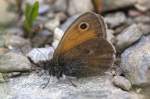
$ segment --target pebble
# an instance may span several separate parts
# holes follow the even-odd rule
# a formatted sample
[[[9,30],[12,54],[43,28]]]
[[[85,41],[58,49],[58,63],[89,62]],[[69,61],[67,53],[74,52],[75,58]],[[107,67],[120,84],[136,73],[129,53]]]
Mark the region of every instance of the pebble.
[[[56,17],[57,18],[52,19],[45,23],[44,27],[45,25],[45,29],[46,28],[51,31],[54,31],[56,27],[58,27],[60,24],[60,19]]]
[[[3,55],[0,55],[0,72],[6,73],[9,72],[15,72],[30,71],[31,69],[31,65],[28,59],[26,59],[28,58],[20,54],[11,52],[9,52]]]
[[[143,34],[141,30],[140,31],[140,27],[136,24],[133,24],[127,28],[121,33],[116,37],[117,42],[116,45],[117,49],[119,52],[122,51],[134,43],[141,38]]]
[[[3,77],[2,73],[0,73],[0,83],[6,82],[5,81]]]
[[[46,47],[48,48],[35,48],[30,51],[27,55],[34,63],[39,63],[41,61],[46,61],[52,59],[54,51],[55,50],[51,47]]]
[[[107,23],[110,28],[114,28],[124,23],[126,23],[127,19],[124,13],[122,12],[118,12],[110,14],[109,14],[104,17],[105,22]]]
[[[24,46],[30,46],[30,44],[29,40],[25,39],[22,37],[14,35],[6,35],[5,38],[5,46],[9,48],[20,48]]]
[[[121,76],[115,76],[113,79],[113,84],[122,89],[128,91],[131,89],[131,84],[129,80]]]
[[[114,44],[116,40],[115,41],[115,36],[113,35],[114,33],[114,31],[110,29],[107,29],[107,40],[111,42],[113,44]]]
[[[139,10],[144,12],[149,10],[150,8],[149,4],[150,6],[150,0],[137,0],[136,5],[135,3],[135,7]]]
[[[66,12],[66,11],[68,7],[67,3],[70,1],[64,0],[55,0],[54,4],[51,5],[51,8],[52,12]]]
[[[56,28],[54,32],[53,43],[52,41],[52,46],[56,49],[64,33],[64,31],[62,29],[58,28]]]
[[[146,35],[150,34],[150,24],[146,24],[140,23],[138,24],[140,28],[140,29],[144,35]]]
[[[32,40],[32,45],[35,47],[40,47],[46,44],[50,44],[52,41],[53,37],[53,33],[45,29],[46,30],[41,31],[34,36]]]
[[[9,3],[2,0],[0,0],[1,7],[0,11],[1,15],[0,16],[0,24],[2,25],[6,25],[10,23],[8,22],[11,22],[15,20],[16,16],[16,14],[10,11],[8,11]],[[14,0],[14,2],[15,2],[15,1]]]
[[[122,8],[126,8],[130,6],[134,6],[134,4],[138,1],[136,0],[127,0],[129,1],[125,0],[120,0],[122,1],[118,0],[113,1],[115,0],[93,0],[94,2],[95,7],[97,12],[101,13],[102,12],[110,11],[114,10],[118,10]]]
[[[145,15],[141,15],[136,17],[133,19],[136,23],[149,23],[150,25],[150,17]]]
[[[79,14],[90,11],[93,11],[94,9],[93,5],[91,0],[69,0],[69,4],[67,5],[69,5],[67,11],[69,15],[72,15]]]
[[[8,52],[9,50],[6,48],[0,48],[0,55],[2,55]]]
[[[140,41],[134,45],[130,47],[123,52],[121,56],[121,69],[122,69],[124,74],[126,78],[130,80],[133,85],[137,85],[141,86],[146,84],[150,84],[150,68],[149,70],[150,66],[150,36],[145,36],[143,37],[142,37]]]
[[[59,19],[60,19],[61,22],[63,22],[68,18],[66,14],[63,12],[59,12],[54,15]]]
[[[5,43],[5,39],[4,32],[3,34],[0,30],[0,47],[4,47]]]
[[[40,15],[44,14],[48,12],[50,8],[49,5],[44,4],[39,7],[39,11],[38,11]]]
[[[5,31],[5,34],[12,35],[21,36],[22,38],[24,34],[22,29],[15,27],[11,28],[10,28]]]

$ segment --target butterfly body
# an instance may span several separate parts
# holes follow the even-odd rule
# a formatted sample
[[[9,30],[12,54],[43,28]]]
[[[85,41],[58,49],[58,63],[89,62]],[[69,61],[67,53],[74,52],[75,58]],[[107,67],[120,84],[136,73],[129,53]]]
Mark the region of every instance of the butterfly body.
[[[104,74],[105,71],[112,66],[115,58],[115,50],[112,45],[112,44],[107,41],[106,38],[106,30],[104,22],[101,16],[91,12],[87,12],[75,20],[66,31],[59,44],[54,53],[53,59],[51,61],[51,65],[49,69],[50,74],[59,77],[63,75],[61,74],[70,75],[68,76],[82,77],[99,75]]]

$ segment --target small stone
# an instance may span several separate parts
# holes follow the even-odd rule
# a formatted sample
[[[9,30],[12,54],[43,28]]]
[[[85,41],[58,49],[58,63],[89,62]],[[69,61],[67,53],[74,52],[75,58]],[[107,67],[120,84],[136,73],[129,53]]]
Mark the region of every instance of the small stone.
[[[82,13],[90,11],[93,11],[94,8],[91,0],[69,0],[69,4],[68,11],[69,15],[81,14]]]
[[[54,36],[52,45],[54,48],[58,48],[57,47],[64,33],[64,31],[59,28],[56,28],[54,32]]]
[[[52,31],[56,30],[54,29],[60,25],[60,21],[57,17],[53,19],[52,19],[45,23],[45,27],[49,30]]]
[[[2,55],[8,52],[9,50],[5,48],[0,48],[0,55]]]
[[[107,40],[111,42],[113,45],[115,42],[115,38],[113,34],[114,34],[114,31],[110,29],[107,29]]]
[[[39,12],[38,10],[39,14],[43,14],[48,12],[50,8],[49,5],[46,5],[44,4],[39,7]]]
[[[6,35],[5,38],[5,46],[9,48],[21,48],[21,47],[29,45],[30,47],[30,43],[29,40],[23,38],[19,36],[13,35]]]
[[[55,50],[51,47],[46,47],[48,48],[35,48],[28,53],[27,56],[35,63],[37,63],[41,61],[46,61],[52,59],[54,51]]]
[[[150,24],[146,24],[140,23],[138,24],[140,28],[140,29],[144,35],[146,35],[150,34]]]
[[[59,19],[60,19],[61,22],[65,21],[67,19],[67,15],[63,12],[59,12],[54,15]]]
[[[142,11],[146,11],[150,9],[150,5],[149,7],[150,3],[150,0],[137,0],[135,7],[139,10]]]
[[[126,23],[127,19],[124,13],[122,12],[119,12],[115,13],[109,14],[104,17],[105,22],[107,23],[110,28],[113,28],[120,25],[124,23]]]
[[[133,85],[137,85],[141,86],[146,84],[150,84],[150,36],[146,36],[142,37],[140,41],[136,44],[130,47],[123,52],[121,56],[121,68],[123,71],[123,73],[127,79],[129,79]]]
[[[10,11],[8,11],[9,5],[9,3],[5,1],[1,0],[0,1],[1,7],[0,12],[1,16],[0,14],[0,24],[2,25],[6,25],[10,22],[14,21],[16,17],[16,14]]]
[[[10,72],[12,73],[8,73],[6,74],[8,78],[12,77],[10,78],[15,77],[22,75],[21,74],[21,72]]]
[[[52,12],[66,12],[68,5],[67,7],[67,2],[69,1],[66,0],[55,0],[55,3],[51,5],[51,8]]]
[[[141,16],[142,13],[140,11],[131,9],[131,10],[128,11],[128,15],[131,17]]]
[[[54,32],[54,39],[59,40],[61,40],[62,36],[63,36],[64,32],[62,29],[58,28],[56,28]]]
[[[140,27],[136,24],[134,24],[132,25],[127,28],[121,33],[116,37],[117,41],[116,45],[117,49],[119,52],[122,51],[131,45],[135,42],[140,39],[143,34],[141,30],[140,31]]]
[[[13,53],[14,52],[9,52],[3,55],[0,55],[0,72],[5,72],[3,73],[10,72],[17,72],[26,71],[30,71],[31,69],[31,65],[28,59],[26,58],[28,57],[22,56],[24,55]]]
[[[113,84],[122,89],[128,91],[131,89],[131,84],[129,80],[121,76],[115,76],[113,79]]]
[[[46,44],[50,44],[52,42],[53,38],[52,34],[53,36],[53,33],[45,29],[45,30],[42,31],[35,35],[32,40],[32,43],[34,47],[40,47]]]
[[[5,81],[3,77],[2,73],[0,73],[0,83],[6,82]]]
[[[150,23],[150,17],[145,15],[141,15],[136,17],[133,19],[136,23]]]
[[[4,47],[5,43],[5,40],[4,33],[1,33],[0,31],[0,47]]]
[[[10,28],[6,30],[5,33],[9,35],[13,35],[20,36],[22,37],[24,34],[22,29],[18,28]]]
[[[102,12],[116,10],[120,10],[118,9],[129,7],[134,5],[137,1],[138,0],[127,0],[129,1],[125,0],[120,0],[122,1],[118,0],[113,1],[115,0],[93,0],[94,2],[95,7],[97,12],[101,13]]]

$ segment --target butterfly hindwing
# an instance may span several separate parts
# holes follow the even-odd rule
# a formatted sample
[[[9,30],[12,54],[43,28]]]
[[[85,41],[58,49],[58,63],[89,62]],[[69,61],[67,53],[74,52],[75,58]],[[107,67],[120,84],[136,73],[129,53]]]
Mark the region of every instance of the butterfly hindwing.
[[[74,76],[80,76],[78,77],[85,76],[91,76],[95,75],[102,74],[111,67],[114,61],[114,54],[115,56],[114,50],[112,46],[109,42],[104,39],[95,38],[97,39],[92,39],[82,43],[82,44],[75,47],[70,50],[60,57],[60,59],[62,63],[63,64],[65,69],[64,73],[67,75]]]

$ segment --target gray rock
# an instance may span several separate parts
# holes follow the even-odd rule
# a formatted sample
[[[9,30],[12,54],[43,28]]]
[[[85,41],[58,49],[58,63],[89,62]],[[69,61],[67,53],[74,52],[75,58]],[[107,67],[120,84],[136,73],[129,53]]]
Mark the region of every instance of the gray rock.
[[[6,84],[8,83],[0,83],[0,99],[10,99],[10,94],[9,96],[10,90],[10,89],[8,85]]]
[[[133,19],[133,20],[138,23],[150,23],[150,17],[145,15],[141,15],[136,17]]]
[[[115,36],[113,35],[114,31],[110,29],[107,29],[107,40],[111,42],[113,45],[115,42]]]
[[[39,12],[38,10],[39,14],[43,14],[49,11],[50,8],[49,5],[46,5],[44,4],[39,7]]]
[[[139,24],[140,29],[144,35],[146,35],[150,34],[150,24],[139,23],[138,26]]]
[[[143,34],[141,30],[140,31],[140,27],[136,24],[134,24],[132,25],[127,28],[121,33],[116,37],[117,41],[116,46],[118,51],[121,51],[125,49],[134,43],[138,40],[140,39]]]
[[[63,22],[69,17],[63,12],[59,12],[55,14],[55,18],[56,16],[59,20],[60,19],[61,22]]]
[[[1,7],[0,11],[1,15],[0,16],[0,24],[2,25],[6,25],[10,22],[14,21],[16,17],[16,14],[10,11],[8,11],[9,3],[2,0],[0,0]],[[13,3],[15,2],[14,0]]]
[[[23,38],[19,36],[11,35],[6,35],[5,38],[5,46],[9,48],[14,48],[12,47],[19,48],[20,48],[27,45],[31,45],[30,44],[29,40]]]
[[[34,63],[37,63],[41,61],[46,61],[52,59],[54,51],[54,48],[50,47],[46,47],[48,48],[35,48],[30,51],[27,55]]]
[[[44,27],[45,25],[45,29],[46,28],[51,31],[55,31],[53,30],[60,25],[60,19],[56,17],[57,18],[54,18],[45,23]]]
[[[94,8],[91,0],[69,0],[69,4],[68,11],[69,15],[73,15],[82,13],[90,11],[93,11],[93,7]]]
[[[12,73],[7,73],[6,76],[7,78],[20,76],[21,74],[21,72],[10,72]]]
[[[94,0],[96,2],[95,6],[96,4],[96,10],[99,12],[103,12],[107,11],[118,10],[122,8],[126,8],[134,5],[137,1],[138,0],[127,0],[129,1],[125,0],[120,0],[122,1],[118,0],[113,1],[115,0],[106,0],[108,1],[104,0],[106,1]]]
[[[9,52],[3,55],[0,55],[0,72],[13,72],[17,71],[15,72],[26,71],[30,71],[31,69],[31,65],[28,59],[26,58],[28,57],[22,56],[24,55],[13,53],[14,52]]]
[[[56,28],[54,32],[54,34],[52,46],[56,49],[64,33],[64,31],[62,29],[58,28]]]
[[[2,73],[0,73],[0,83],[6,82],[5,81],[3,77]]]
[[[139,10],[142,11],[148,11],[150,8],[149,4],[150,6],[150,0],[137,0],[135,7]]]
[[[2,55],[8,52],[9,50],[5,48],[0,48],[0,55]]]
[[[5,31],[5,34],[11,35],[22,36],[24,35],[23,30],[19,28],[13,27],[15,28],[10,28]]]
[[[120,88],[124,90],[129,91],[131,88],[131,84],[129,80],[121,76],[115,76],[113,79],[113,81],[114,85],[115,85]]]
[[[10,92],[5,96],[9,96],[11,97],[10,99],[52,99],[136,99],[138,98],[133,98],[133,94],[131,93],[126,92],[117,88],[113,86],[111,82],[110,77],[105,76],[103,77],[94,77],[84,78],[77,80],[72,80],[73,83],[77,85],[77,87],[72,86],[72,84],[66,79],[61,78],[59,80],[53,77],[48,76],[50,75],[45,75],[39,76],[35,73],[33,73],[28,76],[24,76],[16,78],[12,78],[8,83],[10,90]],[[43,89],[42,86],[47,83],[47,82],[49,78],[49,83],[46,88]]]
[[[107,23],[110,28],[113,28],[120,25],[124,23],[126,23],[127,19],[124,13],[122,12],[119,12],[115,13],[109,14],[104,17],[105,22]]]
[[[121,67],[123,71],[125,76],[130,80],[133,85],[139,85],[150,84],[150,68],[149,70],[150,66],[150,36],[145,36],[139,41],[140,42],[136,44],[127,49],[122,53],[121,58]]]
[[[5,43],[5,39],[4,35],[0,30],[0,47],[4,47]]]
[[[51,5],[51,10],[54,11],[58,12],[59,11],[66,12],[68,6],[67,5],[68,0],[56,0],[54,4]]]
[[[32,40],[32,43],[34,47],[40,47],[46,44],[48,44],[52,42],[53,36],[52,35],[53,33],[47,30],[44,30],[40,32],[35,35]]]

